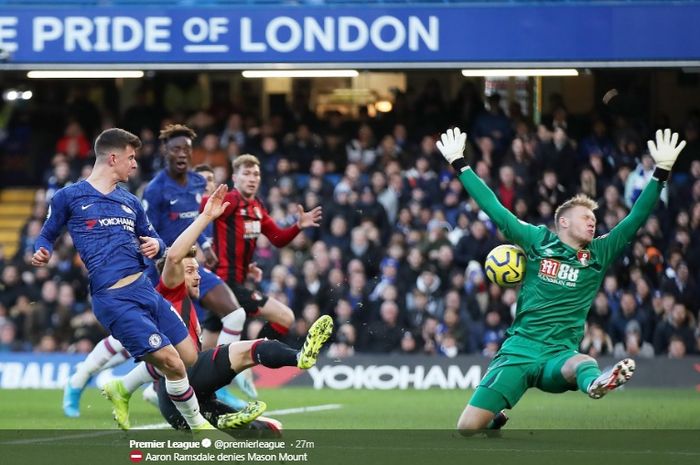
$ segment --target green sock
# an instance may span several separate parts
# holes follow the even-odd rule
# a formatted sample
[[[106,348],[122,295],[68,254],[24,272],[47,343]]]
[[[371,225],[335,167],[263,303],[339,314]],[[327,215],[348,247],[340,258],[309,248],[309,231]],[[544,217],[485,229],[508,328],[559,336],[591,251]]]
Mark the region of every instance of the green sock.
[[[582,392],[587,393],[589,385],[602,373],[598,366],[597,362],[593,361],[587,361],[579,364],[576,370],[576,378],[577,384],[579,388]]]

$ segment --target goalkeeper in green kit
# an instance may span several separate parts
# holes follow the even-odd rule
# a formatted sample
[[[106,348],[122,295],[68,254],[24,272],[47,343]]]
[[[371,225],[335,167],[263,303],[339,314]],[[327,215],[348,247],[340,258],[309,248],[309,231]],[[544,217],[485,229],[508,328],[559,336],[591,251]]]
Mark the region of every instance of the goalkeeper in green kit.
[[[577,352],[590,306],[608,268],[644,223],[656,204],[676,158],[685,145],[685,141],[678,142],[678,135],[668,129],[656,131],[656,142],[648,141],[649,150],[656,163],[655,172],[628,215],[608,234],[595,238],[596,220],[594,213],[598,203],[584,195],[578,195],[564,202],[555,212],[555,234],[544,226],[535,226],[520,220],[499,203],[496,196],[466,163],[463,155],[467,135],[454,128],[443,133],[436,147],[459,174],[459,178],[468,192],[508,239],[522,248],[527,258],[526,272],[518,300],[515,320],[507,332],[507,338],[491,363],[474,394],[458,420],[458,430],[466,436],[477,430],[501,428],[508,419],[503,410],[513,408],[528,388],[536,387],[545,392],[558,393],[579,389],[595,400],[627,382],[635,371],[635,361],[624,358],[602,374],[594,358]]]

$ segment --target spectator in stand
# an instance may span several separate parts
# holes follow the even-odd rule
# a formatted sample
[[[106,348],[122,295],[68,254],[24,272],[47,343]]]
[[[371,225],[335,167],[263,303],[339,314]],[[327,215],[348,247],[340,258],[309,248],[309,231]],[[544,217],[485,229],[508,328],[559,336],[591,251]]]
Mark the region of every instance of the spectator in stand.
[[[649,153],[645,153],[641,155],[641,160],[634,170],[630,172],[625,183],[624,196],[624,201],[627,207],[630,209],[641,193],[644,187],[652,177],[654,169],[654,163],[653,159]],[[660,197],[662,201],[667,202],[667,195],[665,190]]]
[[[55,149],[57,153],[64,153],[71,161],[81,165],[86,162],[91,150],[90,144],[80,124],[76,121],[72,121],[67,125],[62,138],[57,141]]]
[[[604,121],[597,117],[592,124],[592,130],[591,134],[583,139],[579,145],[579,161],[578,166],[584,166],[590,163],[590,159],[593,155],[602,157],[605,160],[611,160],[614,158],[615,148],[612,140],[608,137],[607,128]]]
[[[689,309],[698,308],[698,296],[700,296],[700,289],[690,274],[688,266],[686,262],[679,262],[675,268],[667,269],[665,278],[662,283],[661,289],[666,292],[672,293],[678,301],[684,304]]]
[[[641,358],[654,358],[654,348],[650,343],[642,339],[641,328],[639,324],[635,321],[629,321],[625,330],[625,336],[623,341],[618,342],[614,345],[613,354],[614,358],[620,358],[631,357],[636,359]]]
[[[229,162],[226,152],[219,147],[219,140],[216,134],[211,132],[204,135],[201,139],[201,143],[199,147],[195,147],[192,151],[191,160],[192,166],[202,164],[206,164],[213,167],[225,167]]]
[[[226,125],[220,136],[219,143],[220,148],[225,149],[227,148],[230,142],[235,142],[238,146],[242,148],[246,147],[246,141],[247,137],[243,123],[243,119],[240,113],[231,113],[227,120]]]
[[[72,176],[70,166],[66,158],[57,156],[53,165],[53,171],[47,181],[46,201],[49,202],[57,190],[72,184]]]
[[[374,137],[374,132],[368,124],[363,124],[358,128],[356,137],[346,144],[346,153],[348,162],[357,164],[363,171],[367,171],[373,167],[377,161],[376,145]]]
[[[668,353],[672,338],[676,337],[683,341],[685,348],[693,347],[694,341],[694,318],[683,303],[678,302],[673,305],[671,310],[666,316],[663,322],[658,325],[654,334],[654,339],[653,343],[656,354]]]
[[[30,342],[17,339],[15,324],[8,320],[0,318],[0,353],[7,352],[27,352],[32,350],[32,345]]]
[[[555,171],[551,169],[545,169],[541,179],[537,185],[537,196],[540,201],[544,200],[552,206],[561,204],[568,196],[568,192],[565,186],[559,182],[559,177]]]
[[[685,357],[688,352],[688,347],[684,339],[685,338],[675,335],[671,336],[667,352],[669,358],[674,359],[680,359]]]
[[[481,112],[476,118],[472,131],[475,138],[487,136],[493,141],[495,151],[499,156],[505,152],[512,137],[511,121],[505,114],[501,106],[501,96],[497,91],[487,97],[486,104],[486,109]]]
[[[601,327],[594,323],[595,324],[588,325],[587,330],[580,344],[580,353],[589,355],[594,358],[607,355],[611,355],[614,347],[610,337]]]
[[[332,359],[340,359],[350,357],[355,355],[356,331],[352,325],[346,323],[337,328],[335,339],[330,345],[327,354],[328,357]]]
[[[635,322],[639,327],[642,334],[647,334],[648,330],[646,329],[647,323],[643,315],[638,310],[638,305],[633,293],[630,291],[623,291],[620,300],[620,311],[612,319],[610,329],[610,333],[613,343],[619,343],[624,341],[627,328],[631,322]]]
[[[359,349],[364,352],[377,353],[390,353],[400,350],[402,337],[404,332],[399,323],[399,309],[397,304],[392,301],[386,301],[381,304],[379,315],[379,320],[369,323],[367,330],[360,334]]]

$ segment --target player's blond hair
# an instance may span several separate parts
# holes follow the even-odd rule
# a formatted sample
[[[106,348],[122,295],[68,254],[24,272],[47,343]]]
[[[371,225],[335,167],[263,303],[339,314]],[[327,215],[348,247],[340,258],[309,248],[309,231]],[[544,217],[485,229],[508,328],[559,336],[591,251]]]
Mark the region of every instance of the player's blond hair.
[[[241,167],[260,166],[260,161],[256,156],[249,154],[243,154],[238,156],[233,160],[232,165],[232,169],[235,174]]]
[[[597,202],[591,198],[584,194],[579,194],[566,201],[557,208],[554,215],[555,227],[558,231],[559,227],[559,219],[563,216],[570,210],[575,207],[580,206],[587,208],[593,211],[595,211],[599,206]]]

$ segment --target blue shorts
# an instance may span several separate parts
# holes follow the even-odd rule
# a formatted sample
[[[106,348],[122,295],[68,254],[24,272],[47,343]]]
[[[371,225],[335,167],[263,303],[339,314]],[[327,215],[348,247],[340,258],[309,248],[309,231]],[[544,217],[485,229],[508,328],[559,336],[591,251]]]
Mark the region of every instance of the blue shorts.
[[[215,273],[201,265],[200,265],[198,270],[201,278],[200,283],[200,298],[204,296],[209,292],[215,287],[220,284],[224,284],[223,280]]]
[[[201,299],[216,286],[220,284],[225,284],[217,274],[201,265],[200,265],[198,270],[200,275],[200,299],[194,302],[197,315],[200,322],[205,320],[204,319],[208,310],[201,304]]]
[[[139,359],[145,355],[171,344],[176,345],[188,337],[188,331],[179,315],[167,300],[157,293],[144,273],[133,283],[118,289],[105,289],[92,295],[93,310],[100,323],[118,340],[135,359]]]

